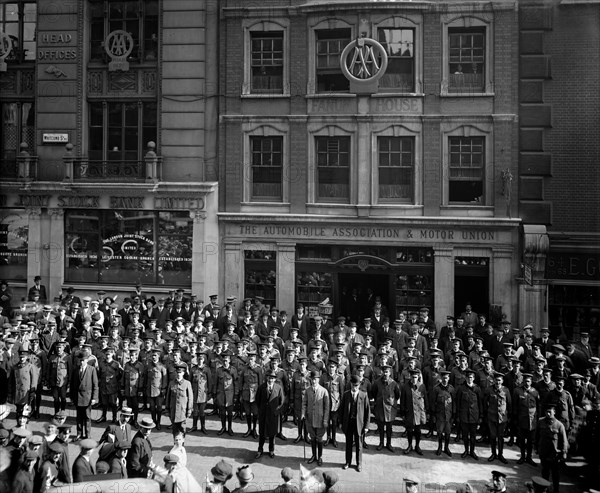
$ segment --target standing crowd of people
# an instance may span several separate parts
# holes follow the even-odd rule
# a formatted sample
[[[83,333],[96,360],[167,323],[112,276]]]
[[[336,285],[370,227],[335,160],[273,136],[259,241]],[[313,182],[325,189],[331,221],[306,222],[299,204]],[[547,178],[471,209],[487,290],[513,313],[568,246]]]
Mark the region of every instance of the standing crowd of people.
[[[165,478],[187,460],[182,443],[187,433],[207,435],[206,416],[216,415],[221,423],[218,435],[234,435],[232,421],[241,420],[248,426],[242,437],[258,441],[256,461],[266,453],[274,458],[276,439],[310,443],[311,454],[307,462],[322,466],[325,446],[337,447],[340,428],[345,438],[345,461],[343,468],[363,469],[363,450],[369,448],[366,438],[374,421],[379,440],[375,452],[394,454],[401,443],[403,454],[423,455],[422,439],[437,439],[435,455],[453,457],[450,442],[463,444],[461,459],[478,461],[485,447],[490,451],[486,461],[507,464],[504,449],[516,445],[521,453],[517,463],[537,467],[534,450],[540,461],[542,478],[552,479],[553,491],[558,493],[561,468],[570,451],[578,446],[594,472],[598,468],[598,453],[591,440],[598,435],[600,404],[600,359],[589,346],[589,334],[581,332],[578,341],[553,341],[547,328],[515,327],[506,319],[495,327],[469,306],[457,317],[448,315],[442,328],[431,319],[428,306],[390,319],[379,297],[365,316],[331,320],[324,314],[309,317],[300,303],[293,314],[264,305],[260,297],[244,299],[240,307],[233,296],[221,307],[215,294],[207,304],[180,289],[163,298],[147,295],[140,284],[120,304],[101,290],[95,297],[78,295],[69,287],[52,306],[43,298],[37,277],[27,303],[18,309],[5,306],[0,314],[0,404],[8,402],[16,407],[17,426],[11,431],[0,429],[0,444],[10,452],[10,465],[1,475],[0,481],[19,485],[23,480],[22,468],[35,468],[36,491],[45,491],[51,484],[83,481],[100,469],[126,477],[150,477],[156,473],[149,437],[151,429],[161,430],[165,414],[176,444],[165,460]],[[42,394],[50,393],[55,410],[42,438],[29,433],[27,421],[39,418]],[[72,427],[65,423],[68,400],[76,411],[76,436],[82,453],[71,466],[66,448]],[[91,438],[91,408],[102,411],[97,424],[109,423],[99,443]],[[285,437],[283,424],[292,421],[297,436]],[[402,436],[394,437],[392,426],[400,422],[405,427]],[[90,461],[91,451],[98,449],[99,459],[94,468]]]

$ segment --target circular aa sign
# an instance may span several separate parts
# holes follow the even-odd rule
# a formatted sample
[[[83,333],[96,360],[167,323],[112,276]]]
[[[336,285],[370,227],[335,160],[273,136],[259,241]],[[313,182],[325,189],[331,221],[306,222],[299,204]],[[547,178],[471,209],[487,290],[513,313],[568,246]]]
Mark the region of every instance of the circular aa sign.
[[[350,80],[357,82],[372,82],[376,81],[384,75],[388,62],[387,54],[383,46],[375,40],[370,38],[359,38],[350,42],[344,49],[340,57],[340,62],[341,68],[345,76]]]
[[[134,41],[131,35],[127,32],[123,30],[116,30],[109,33],[104,42],[104,48],[106,52],[111,58],[122,59],[126,59],[134,49]]]
[[[0,60],[7,58],[12,50],[13,44],[12,46],[12,41],[9,35],[3,32],[0,32]]]

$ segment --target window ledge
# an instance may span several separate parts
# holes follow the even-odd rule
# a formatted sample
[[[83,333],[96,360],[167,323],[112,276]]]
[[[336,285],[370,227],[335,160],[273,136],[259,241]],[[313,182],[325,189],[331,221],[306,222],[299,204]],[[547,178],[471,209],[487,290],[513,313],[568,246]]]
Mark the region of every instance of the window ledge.
[[[272,93],[266,94],[258,94],[250,93],[248,94],[242,94],[239,96],[243,99],[280,99],[289,98],[292,96],[289,94]]]
[[[440,93],[440,97],[447,98],[451,98],[455,97],[459,98],[480,97],[495,97],[495,93],[491,92],[493,93]]]
[[[292,204],[288,202],[280,202],[258,201],[252,201],[250,202],[241,202],[240,205],[246,207],[258,206],[263,207],[288,207]]]
[[[440,205],[440,215],[445,216],[462,216],[485,217],[493,217],[494,213],[494,206],[464,204],[466,205]]]
[[[379,98],[400,97],[425,97],[425,93],[413,93],[393,92],[378,92],[380,93],[375,93],[370,96],[373,98]]]
[[[315,93],[313,94],[308,94],[304,96],[307,99],[311,99],[330,98],[334,97],[335,98],[356,98],[356,94],[342,93]]]

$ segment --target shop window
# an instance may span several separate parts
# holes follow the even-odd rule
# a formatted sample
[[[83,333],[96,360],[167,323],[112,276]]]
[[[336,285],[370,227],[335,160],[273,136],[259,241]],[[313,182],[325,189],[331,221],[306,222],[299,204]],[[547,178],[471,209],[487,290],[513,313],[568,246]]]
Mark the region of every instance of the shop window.
[[[318,93],[337,92],[348,92],[349,88],[349,81],[343,74],[340,65],[340,57],[343,50],[350,41],[351,33],[351,29],[316,30],[316,88]]]
[[[16,280],[23,281],[27,279],[28,238],[29,218],[23,209],[0,209],[0,264],[2,272],[2,278],[8,280]]]
[[[1,104],[2,119],[1,134],[1,152],[0,156],[3,161],[15,161],[20,151],[20,144],[24,142],[28,144],[28,152],[33,155],[35,152],[34,145],[35,147],[34,131],[35,125],[35,107],[32,101],[24,102],[9,102]]]
[[[451,136],[448,143],[449,147],[448,153],[449,157],[449,203],[470,203],[485,204],[484,189],[485,149],[485,137],[479,136],[473,137]]]
[[[36,2],[17,1],[17,2],[0,3],[0,32],[7,34],[10,41],[10,46],[3,46],[3,51],[10,48],[10,52],[4,61],[9,62],[20,63],[28,61],[35,61],[36,57],[36,37],[37,7]]]
[[[317,200],[328,202],[348,202],[350,198],[350,147],[351,141],[350,137],[328,137],[321,136],[315,137],[317,176]]]
[[[142,161],[149,141],[156,142],[157,132],[157,111],[155,102],[100,102],[90,104],[89,133],[89,149],[88,154],[90,161],[113,161],[127,163]]]
[[[251,93],[283,93],[283,31],[278,32],[251,32]]]
[[[549,308],[549,323],[553,338],[570,339],[579,339],[580,332],[589,332],[591,345],[597,350],[600,345],[600,285],[565,285],[557,284],[550,286],[548,298]]]
[[[80,282],[116,284],[131,284],[134,280],[151,285],[186,286],[191,284],[192,245],[193,221],[187,212],[168,212],[103,210],[105,211],[71,211],[67,213],[65,227],[66,265],[65,280],[72,282]]]
[[[283,136],[254,136],[250,137],[251,155],[252,177],[252,199],[262,201],[278,201],[282,200],[282,182],[283,160]]]
[[[399,201],[414,202],[414,137],[378,137],[379,197],[380,201]]]
[[[414,29],[396,28],[379,28],[377,32],[379,41],[385,49],[388,56],[388,63],[386,71],[379,81],[380,92],[414,92],[415,84],[415,60]]]
[[[328,300],[327,306],[333,303],[333,274],[330,272],[326,272],[310,270],[298,270],[296,274],[296,302],[304,304],[306,313],[312,318],[319,314],[319,304]],[[328,315],[332,315],[329,311]]]
[[[91,25],[90,34],[90,60],[108,62],[108,57],[104,48],[104,41],[109,34],[116,30],[122,30],[130,34],[134,43],[134,47],[127,59],[129,62],[152,61],[158,58],[158,0],[137,0],[125,1],[103,0],[92,0],[90,10]]]
[[[418,311],[420,307],[425,306],[433,308],[433,276],[428,274],[427,275],[419,274],[400,274],[396,276],[396,292],[395,296],[396,304],[396,313],[403,311],[407,312],[414,311]],[[433,317],[433,312],[429,315]]]
[[[462,93],[467,92],[484,92],[485,88],[486,56],[486,30],[482,27],[475,28],[449,28],[448,32],[449,54],[448,52],[449,74],[448,92]]]
[[[270,307],[276,305],[276,252],[268,250],[245,250],[245,297],[250,298],[254,298],[258,296],[264,297],[263,304]]]
[[[396,249],[396,263],[410,263],[431,264],[433,261],[433,250],[428,248],[404,247]]]
[[[332,249],[330,246],[314,245],[297,245],[296,249],[297,255],[298,260],[332,260]]]

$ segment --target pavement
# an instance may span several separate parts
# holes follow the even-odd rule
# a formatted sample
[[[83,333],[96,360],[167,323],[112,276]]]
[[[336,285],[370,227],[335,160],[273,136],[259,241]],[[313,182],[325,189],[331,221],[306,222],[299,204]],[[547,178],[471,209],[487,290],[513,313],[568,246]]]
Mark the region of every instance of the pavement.
[[[345,460],[345,439],[341,431],[337,432],[338,448],[333,448],[331,444],[324,448],[322,470],[334,470],[339,478],[339,484],[343,492],[404,492],[403,479],[408,476],[417,478],[421,483],[419,492],[451,493],[468,483],[475,492],[486,491],[485,484],[491,482],[492,469],[506,473],[509,491],[527,491],[523,484],[534,476],[541,476],[541,467],[515,464],[519,456],[518,447],[505,447],[506,465],[496,461],[492,463],[487,462],[490,452],[488,444],[477,444],[476,451],[481,460],[459,458],[464,448],[452,438],[450,447],[454,457],[436,456],[437,438],[423,439],[421,445],[425,455],[404,455],[403,450],[407,444],[406,439],[401,437],[404,428],[399,425],[393,427],[392,445],[396,449],[394,454],[384,449],[378,453],[375,449],[378,443],[376,427],[373,422],[367,438],[369,449],[364,451],[362,473],[352,468],[341,470]],[[221,459],[229,461],[234,466],[234,477],[226,484],[231,491],[239,485],[235,477],[235,468],[249,463],[255,475],[255,481],[264,490],[269,490],[282,482],[280,474],[282,468],[289,466],[294,470],[294,483],[298,484],[300,463],[309,469],[314,469],[316,464],[305,464],[311,453],[310,445],[302,441],[297,444],[293,443],[297,430],[291,421],[285,423],[283,433],[289,439],[285,441],[276,438],[274,459],[266,453],[258,460],[254,460],[259,440],[241,437],[247,428],[245,421],[233,421],[234,436],[216,435],[221,425],[216,415],[207,418],[206,424],[209,434],[205,436],[197,432],[187,435],[185,443],[188,459],[187,466],[199,483],[204,484],[211,468]],[[581,479],[584,463],[579,457],[568,462],[561,476],[561,493],[579,493],[584,491]],[[163,415],[161,431],[153,430],[150,438],[154,452],[154,463],[162,465],[162,460],[173,445],[172,432],[166,429],[170,419]],[[35,433],[42,433],[44,424],[53,411],[49,397],[44,395],[40,418],[29,423],[29,429]],[[101,425],[92,424],[92,438],[99,440],[108,422]],[[72,425],[75,433],[75,409],[67,408],[67,423]],[[68,447],[72,464],[79,451],[76,443],[71,443]],[[4,426],[10,429],[15,423],[14,412],[4,422]],[[100,418],[101,410],[92,410],[92,420]],[[150,416],[146,413],[141,413],[139,419]]]

